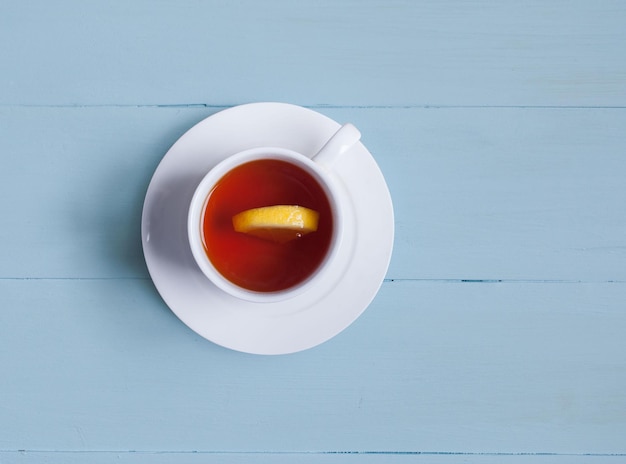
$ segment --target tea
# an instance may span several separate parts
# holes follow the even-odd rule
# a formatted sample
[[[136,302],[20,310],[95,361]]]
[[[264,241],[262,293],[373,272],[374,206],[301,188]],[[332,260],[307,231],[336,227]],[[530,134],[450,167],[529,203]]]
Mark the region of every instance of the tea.
[[[253,291],[272,292],[288,289],[304,281],[311,276],[323,261],[329,249],[333,231],[331,207],[324,190],[310,174],[300,167],[286,161],[271,159],[249,161],[233,169],[221,178],[209,194],[204,211],[202,230],[205,250],[214,267],[227,279],[239,286]],[[317,231],[285,243],[278,243],[234,231],[231,217],[245,210],[273,205],[298,205],[317,211],[319,215],[319,223]]]

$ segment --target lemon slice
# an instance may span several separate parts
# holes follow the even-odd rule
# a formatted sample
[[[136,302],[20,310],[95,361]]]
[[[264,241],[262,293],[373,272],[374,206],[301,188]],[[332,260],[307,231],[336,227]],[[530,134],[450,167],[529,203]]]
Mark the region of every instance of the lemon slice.
[[[232,217],[233,226],[235,231],[244,233],[279,243],[284,243],[302,237],[311,232],[315,232],[318,227],[319,213],[311,209],[295,205],[274,205],[246,210]]]

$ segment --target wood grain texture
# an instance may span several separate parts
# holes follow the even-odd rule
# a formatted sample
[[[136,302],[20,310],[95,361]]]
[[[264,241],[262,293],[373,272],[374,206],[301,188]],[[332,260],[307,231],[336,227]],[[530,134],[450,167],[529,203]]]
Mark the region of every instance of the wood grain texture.
[[[0,76],[0,104],[59,105],[134,105],[195,104],[230,105],[251,101],[286,101],[303,105],[491,105],[625,106],[626,66],[626,5],[620,0],[581,2],[532,0],[527,2],[374,0],[360,1],[309,0],[296,2],[281,0],[228,2],[188,0],[181,1],[83,2],[76,0],[22,2],[10,0],[0,6],[0,51],[4,68]]]
[[[396,452],[609,454],[626,453],[622,433],[626,424],[626,355],[622,349],[625,321],[626,284],[511,284],[411,282],[386,282],[373,304],[355,324],[327,344],[292,356],[264,357],[235,353],[205,342],[175,319],[146,279],[107,280],[0,280],[0,317],[0,361],[3,367],[3,394],[1,399],[0,446],[3,450],[115,451],[122,450],[223,452],[321,451]]]
[[[323,109],[318,110],[341,122],[353,121],[362,131],[364,143],[375,156],[388,182],[396,211],[396,242],[388,279],[626,281],[626,189],[623,178],[626,171],[626,109],[527,109],[505,108],[461,109]],[[147,108],[0,108],[0,149],[4,154],[4,168],[0,173],[0,209],[10,212],[11,227],[0,228],[0,248],[6,259],[0,261],[0,277],[41,278],[93,278],[146,277],[139,232],[141,209],[150,176],[167,150],[186,129],[217,109]]]
[[[7,0],[0,5],[0,419],[0,463],[287,463],[618,463],[626,461],[626,155],[626,4],[620,0],[528,2],[372,0],[288,0],[81,2],[77,0]],[[282,101],[308,106],[340,122],[354,122],[387,179],[396,211],[396,242],[386,282],[364,315],[339,336],[312,350],[288,356],[260,357],[224,350],[200,338],[178,320],[159,297],[150,280],[142,256],[139,231],[142,202],[152,173],[169,147],[194,123],[228,106],[254,101]]]
[[[531,461],[543,464],[592,464],[596,463],[617,464],[623,463],[624,455],[596,455],[572,456],[522,454],[518,455],[495,454],[413,453],[320,453],[316,452],[304,453],[211,453],[185,452],[163,452],[159,453],[141,452],[95,452],[91,453],[73,452],[18,452],[0,453],[3,464],[29,464],[33,463],[60,464],[83,464],[87,458],[91,464],[97,464],[115,462],[121,464],[167,464],[171,463],[184,464],[210,463],[231,464],[290,464],[295,462],[303,464],[335,464],[340,463],[351,464],[355,463],[376,464],[503,464],[524,464]]]

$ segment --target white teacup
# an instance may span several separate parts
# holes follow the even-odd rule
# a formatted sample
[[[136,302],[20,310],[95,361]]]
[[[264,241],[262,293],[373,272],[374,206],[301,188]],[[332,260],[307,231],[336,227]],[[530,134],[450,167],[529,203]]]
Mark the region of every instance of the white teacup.
[[[344,240],[344,228],[345,212],[350,199],[333,172],[333,162],[360,140],[361,133],[351,124],[345,124],[335,133],[318,153],[311,158],[291,150],[277,147],[263,147],[250,149],[230,156],[212,168],[199,184],[194,194],[190,205],[188,217],[188,233],[191,250],[195,260],[206,277],[219,288],[230,295],[245,300],[259,303],[280,301],[293,297],[314,287],[316,281],[328,272]],[[205,210],[211,194],[225,175],[242,165],[256,160],[276,160],[289,163],[305,171],[322,189],[330,206],[332,218],[332,229],[329,246],[322,260],[306,279],[290,287],[275,291],[257,291],[238,285],[222,274],[208,256],[208,249],[216,244],[205,243],[204,229]]]

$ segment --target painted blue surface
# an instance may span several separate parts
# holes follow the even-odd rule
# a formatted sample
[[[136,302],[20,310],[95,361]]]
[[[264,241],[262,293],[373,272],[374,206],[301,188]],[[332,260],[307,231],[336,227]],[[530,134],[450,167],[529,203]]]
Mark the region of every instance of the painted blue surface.
[[[626,6],[621,2],[414,2],[410,1],[212,2],[3,2],[0,11],[0,463],[145,462],[327,462],[540,463],[619,462],[626,460],[626,33]],[[338,337],[311,350],[289,356],[261,357],[227,351],[200,338],[178,321],[156,293],[143,261],[139,231],[142,202],[152,173],[169,147],[194,123],[228,106],[252,101],[284,101],[310,107],[336,120],[354,122],[387,179],[395,205],[396,237],[393,259],[381,291],[362,317]]]

